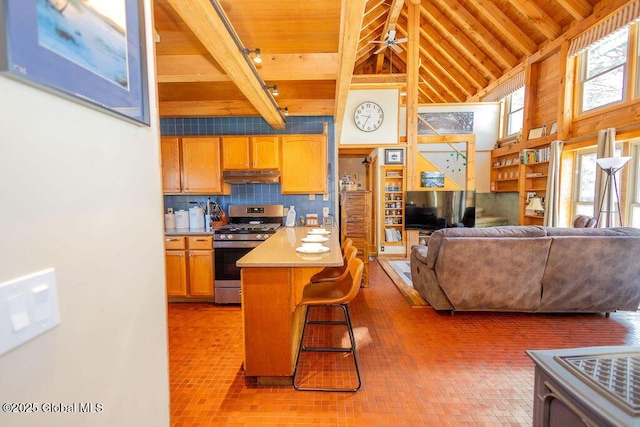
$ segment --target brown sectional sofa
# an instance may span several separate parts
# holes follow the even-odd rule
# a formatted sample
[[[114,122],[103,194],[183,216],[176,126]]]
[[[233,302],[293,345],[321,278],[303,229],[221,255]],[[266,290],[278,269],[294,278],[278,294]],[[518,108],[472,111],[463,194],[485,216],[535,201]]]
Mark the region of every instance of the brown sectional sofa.
[[[428,246],[414,245],[411,249],[410,263],[413,286],[435,310],[466,311],[574,312],[612,312],[618,310],[636,311],[640,303],[640,228],[557,228],[533,226],[504,226],[489,228],[451,228],[435,231],[430,237]]]

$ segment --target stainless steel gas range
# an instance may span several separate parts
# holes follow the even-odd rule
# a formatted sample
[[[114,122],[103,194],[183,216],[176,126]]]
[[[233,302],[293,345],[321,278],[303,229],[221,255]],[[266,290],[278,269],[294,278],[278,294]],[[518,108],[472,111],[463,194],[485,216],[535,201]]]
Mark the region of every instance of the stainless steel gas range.
[[[283,226],[284,209],[283,205],[229,205],[228,216],[230,223],[214,231],[215,277],[215,302],[221,304],[241,304],[240,269],[235,265],[238,260],[273,234]]]

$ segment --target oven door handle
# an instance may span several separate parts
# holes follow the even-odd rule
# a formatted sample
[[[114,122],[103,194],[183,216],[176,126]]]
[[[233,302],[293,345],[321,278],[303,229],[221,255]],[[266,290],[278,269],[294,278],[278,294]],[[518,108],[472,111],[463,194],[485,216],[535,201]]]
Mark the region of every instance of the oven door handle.
[[[214,241],[213,245],[214,249],[219,248],[254,248],[258,246],[263,241]]]

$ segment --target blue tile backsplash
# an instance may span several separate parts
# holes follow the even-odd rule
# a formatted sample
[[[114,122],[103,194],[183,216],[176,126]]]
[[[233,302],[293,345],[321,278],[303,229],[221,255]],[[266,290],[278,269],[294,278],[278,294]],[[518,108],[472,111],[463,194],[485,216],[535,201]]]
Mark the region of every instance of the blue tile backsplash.
[[[315,213],[321,218],[323,207],[328,207],[331,215],[336,216],[334,209],[336,185],[334,181],[336,162],[334,155],[334,121],[332,116],[287,117],[285,130],[274,130],[260,117],[201,118],[161,118],[160,123],[162,136],[204,136],[249,135],[298,134],[321,134],[323,130],[323,123],[328,122],[328,157],[329,169],[328,178],[329,200],[324,202],[321,195],[316,195],[315,200],[309,200],[309,195],[281,195],[280,184],[231,184],[231,195],[211,195],[211,201],[220,204],[227,213],[229,204],[281,204],[287,207],[294,205],[298,216]],[[164,199],[165,213],[168,207],[177,210],[187,210],[195,205],[190,202],[201,202],[206,203],[207,195],[180,195],[176,196],[166,195]]]

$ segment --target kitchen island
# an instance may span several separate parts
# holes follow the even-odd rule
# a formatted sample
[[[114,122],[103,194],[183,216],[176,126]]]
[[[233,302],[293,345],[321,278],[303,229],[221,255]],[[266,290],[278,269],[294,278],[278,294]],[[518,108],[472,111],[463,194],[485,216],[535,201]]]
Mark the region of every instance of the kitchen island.
[[[242,308],[244,331],[244,367],[246,376],[257,377],[258,384],[290,384],[293,371],[304,318],[304,307],[299,305],[302,297],[302,292],[312,275],[327,266],[339,266],[343,264],[338,230],[334,228],[326,228],[332,232],[323,244],[331,249],[327,252],[320,254],[302,254],[295,250],[302,245],[301,239],[307,235],[311,228],[301,227],[285,227],[277,231],[274,235],[237,261],[237,266],[242,268],[241,279]]]

